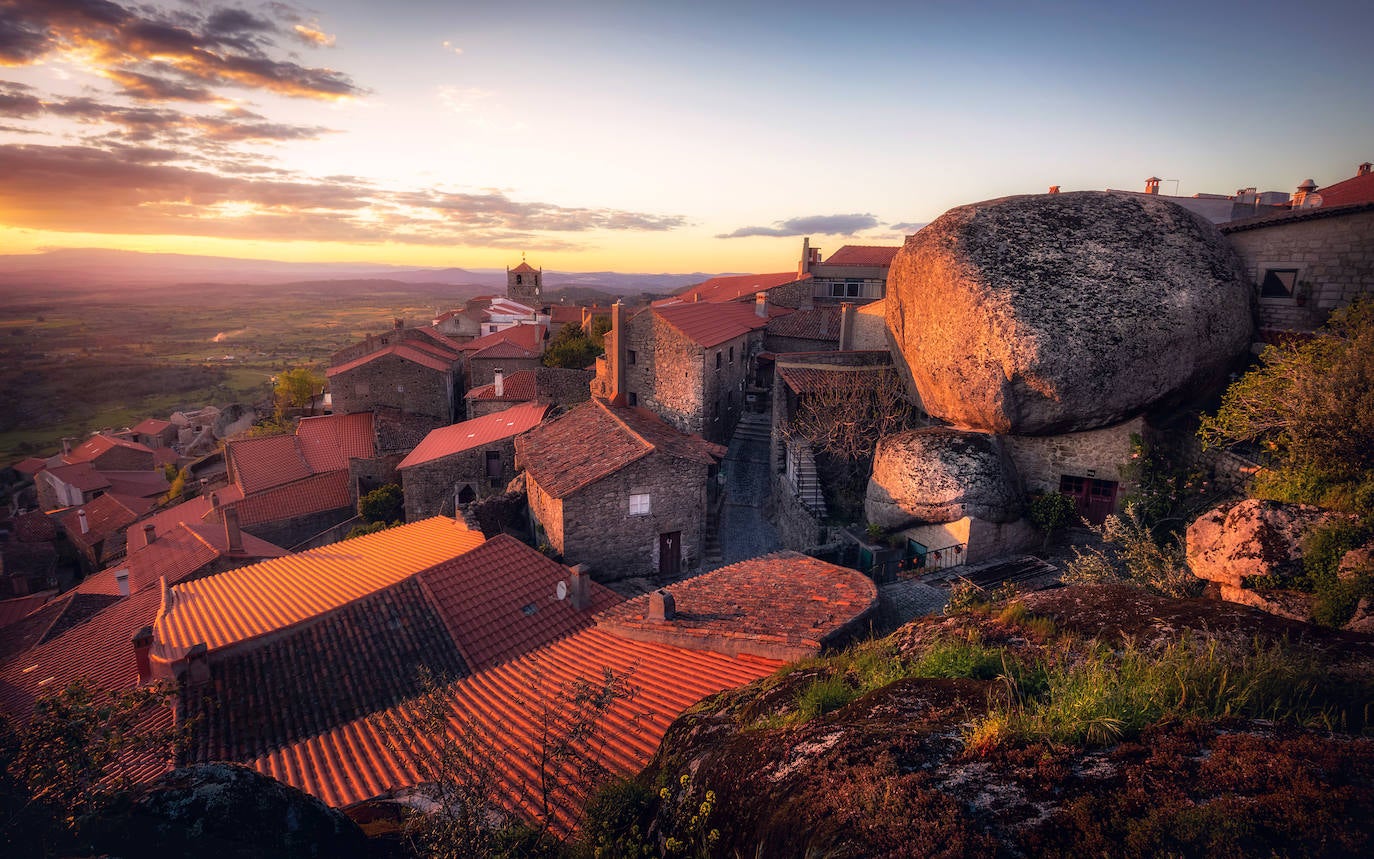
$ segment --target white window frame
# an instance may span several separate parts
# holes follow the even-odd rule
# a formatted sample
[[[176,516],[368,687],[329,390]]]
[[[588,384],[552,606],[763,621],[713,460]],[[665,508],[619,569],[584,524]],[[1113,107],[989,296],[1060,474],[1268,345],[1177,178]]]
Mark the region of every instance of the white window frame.
[[[649,493],[631,493],[629,497],[629,515],[649,515],[651,512],[651,497]]]

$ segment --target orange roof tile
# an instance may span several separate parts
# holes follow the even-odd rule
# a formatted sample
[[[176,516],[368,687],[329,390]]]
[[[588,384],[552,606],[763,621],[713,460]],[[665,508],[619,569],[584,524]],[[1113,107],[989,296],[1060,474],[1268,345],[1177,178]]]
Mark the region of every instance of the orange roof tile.
[[[157,617],[155,647],[166,655],[202,642],[212,651],[297,625],[479,546],[484,537],[449,518],[436,517],[181,584],[172,589],[170,605]]]
[[[151,418],[147,418],[132,428],[132,432],[138,434],[157,435],[174,425],[169,421]]]
[[[222,505],[235,507],[239,513],[241,525],[246,526],[350,507],[355,503],[351,490],[351,478],[347,471],[334,471],[312,476],[246,496],[238,501],[221,501]]]
[[[798,394],[816,393],[834,390],[838,388],[873,387],[879,384],[884,377],[896,372],[890,365],[850,366],[819,365],[806,367],[779,367],[777,372],[789,389]]]
[[[558,599],[557,583],[570,581],[570,570],[509,535],[499,535],[471,551],[420,573],[418,578],[472,671],[482,670],[594,625],[593,613],[617,604],[621,598],[605,587],[589,581],[589,609],[575,610],[570,599]]]
[[[510,341],[502,341],[469,353],[470,359],[529,359],[538,358],[541,353],[537,349],[532,349]]]
[[[877,266],[890,266],[892,260],[902,247],[845,245],[838,249],[828,258],[823,261],[822,265]]]
[[[597,627],[628,637],[651,636],[651,640],[670,641],[678,646],[797,659],[813,655],[851,623],[877,607],[878,591],[871,579],[859,572],[788,550],[733,564],[666,587],[675,601],[677,617],[667,622],[646,620],[650,595],[643,595],[600,613]]]
[[[778,337],[838,341],[840,332],[841,308],[833,305],[807,310],[802,310],[770,320],[767,324],[766,331],[768,335]]]
[[[547,404],[523,403],[502,411],[431,431],[419,445],[398,464],[398,470],[426,464],[435,460],[518,435],[540,424],[549,408]]]
[[[754,304],[697,302],[653,307],[653,312],[698,345],[709,348],[767,325],[772,318],[790,313],[791,309],[770,306],[768,319],[758,316]]]
[[[138,518],[136,513],[112,495],[106,494],[77,507],[69,508],[58,515],[60,524],[74,543],[88,548],[124,530]],[[85,514],[87,530],[83,532],[80,522],[82,510]]]
[[[397,343],[392,343],[377,350],[341,364],[329,367],[325,375],[330,378],[387,356],[393,356],[439,372],[446,372],[452,369],[453,361],[434,354],[428,350],[419,348],[405,341]]]
[[[453,714],[451,725],[461,735],[475,728],[492,747],[488,755],[496,765],[496,796],[504,797],[511,811],[532,819],[537,816],[539,719],[546,707],[557,707],[556,692],[580,681],[601,682],[607,669],[626,674],[638,693],[631,699],[617,701],[601,720],[601,745],[594,758],[612,774],[629,775],[646,765],[670,723],[684,710],[710,694],[768,676],[782,663],[747,657],[738,658],[625,639],[589,628],[532,653],[451,683],[443,693]],[[412,755],[434,746],[428,736],[416,736],[416,744],[395,741],[419,729],[414,705],[402,704],[367,718],[361,718],[251,761],[256,769],[306,791],[335,806],[345,806],[415,785],[422,778]],[[563,835],[572,830],[589,786],[584,775],[565,763],[553,771],[552,827]]]
[[[301,451],[296,437],[290,433],[278,435],[227,441],[225,449],[234,481],[241,486],[245,494],[251,494],[312,475],[312,471]]]
[[[211,495],[219,499],[222,505],[243,499],[241,488],[233,485],[221,487],[213,492],[191,498],[156,513],[141,522],[138,527],[129,529],[127,536],[128,551],[132,552],[146,544],[144,528],[149,524],[154,525],[154,534],[165,534],[182,522],[193,524],[205,522],[210,516],[212,510]]]
[[[83,492],[93,491],[110,487],[110,481],[89,462],[83,462],[57,466],[48,468],[47,472],[53,477]]]
[[[513,401],[531,401],[536,399],[538,395],[537,370],[527,369],[508,374],[503,380],[503,395],[496,397],[494,383],[473,388],[466,393],[465,398],[486,401],[490,400]]]
[[[296,429],[296,436],[299,441],[302,454],[309,468],[316,473],[348,469],[350,458],[370,459],[376,456],[373,417],[370,412],[301,418]]]
[[[708,464],[722,458],[724,449],[706,442],[699,437],[685,434],[643,409],[612,405],[604,400],[594,398],[588,403],[577,407],[552,421],[542,424],[516,439],[516,450],[519,463],[544,491],[557,498],[563,498],[658,450],[670,456]]]
[[[228,558],[242,565],[258,560],[288,555],[287,550],[247,533],[241,533],[242,551],[231,553],[223,524],[189,523],[182,522],[163,532],[157,532],[153,543],[130,548],[127,557],[121,562],[88,577],[77,588],[79,592],[119,595],[116,572],[127,571],[130,593],[156,586],[164,579],[171,585],[193,577],[217,561]],[[129,533],[136,531],[142,535],[142,528],[135,528]]]
[[[112,449],[118,447],[150,454],[154,454],[153,450],[143,445],[123,439],[98,434],[91,437],[62,458],[69,464],[92,461]]]
[[[508,270],[513,273],[538,273],[538,270],[532,267],[526,262],[522,260],[522,262],[515,268]]]
[[[171,486],[162,471],[128,471],[107,470],[100,472],[109,482],[109,492],[131,497],[148,499],[157,497],[166,493]],[[135,508],[138,513],[146,512],[146,510]]]
[[[522,323],[476,338],[460,346],[467,353],[479,352],[500,343],[511,343],[528,351],[541,352],[546,326],[530,323]]]
[[[1322,203],[1322,207],[1331,207],[1374,202],[1374,172],[1370,172],[1341,181],[1318,190]]]
[[[56,589],[0,601],[0,627],[4,627],[19,621],[49,602],[57,593]]]
[[[30,477],[43,470],[47,467],[47,460],[35,457],[29,457],[15,464],[13,468],[21,474]]]
[[[811,278],[809,274],[798,276],[796,272],[780,272],[782,273],[730,275],[713,278],[686,288],[670,299],[653,302],[656,306],[679,302],[691,303],[700,302],[717,303],[738,301],[743,299],[752,301],[756,293]]]

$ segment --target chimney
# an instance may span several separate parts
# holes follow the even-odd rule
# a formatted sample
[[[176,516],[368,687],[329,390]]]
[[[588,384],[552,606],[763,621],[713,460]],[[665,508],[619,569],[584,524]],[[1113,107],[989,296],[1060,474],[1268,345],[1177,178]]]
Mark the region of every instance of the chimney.
[[[502,368],[495,368],[494,373],[494,395],[499,398],[504,396],[504,374]]]
[[[86,534],[90,532],[87,514],[83,507],[78,510],[78,520],[81,534]]]
[[[144,626],[132,635],[132,642],[134,650],[139,680],[139,684],[148,684],[153,680],[150,659],[150,652],[154,639],[153,626]]]
[[[1048,190],[1048,194],[1055,195],[1060,193],[1060,185],[1051,185]]]
[[[571,573],[569,591],[569,597],[574,611],[581,611],[590,607],[590,581],[589,568],[584,564],[579,564],[570,568]]]
[[[394,324],[394,330],[400,331],[404,328],[404,320],[401,318],[394,318],[393,322]]]
[[[654,622],[665,622],[675,619],[675,602],[673,596],[668,590],[661,588],[650,593],[647,620]]]
[[[769,316],[768,309],[768,297],[766,291],[760,291],[755,293],[755,311],[757,316],[766,320]]]
[[[611,306],[612,327],[608,335],[612,342],[607,349],[611,372],[612,387],[610,391],[613,401],[624,402],[627,390],[625,375],[625,341],[627,316],[625,307],[622,301],[618,300]]]
[[[365,335],[365,349],[368,354],[374,351],[374,335],[370,332]]]
[[[804,237],[801,258],[799,262],[798,271],[799,277],[808,273],[810,268],[810,254],[809,237]]]
[[[1309,205],[1308,201],[1310,197],[1314,195],[1318,187],[1313,179],[1309,178],[1299,185],[1292,199],[1292,208],[1300,208]]]
[[[63,455],[66,456],[70,455],[71,451],[71,443],[74,439],[71,437],[62,437],[62,445]]]
[[[212,511],[218,511],[219,507],[219,497],[217,492],[210,492],[209,499]]]
[[[1152,177],[1145,179],[1145,194],[1158,195],[1160,182],[1163,181],[1158,177]]]
[[[208,661],[208,646],[204,643],[198,643],[191,646],[187,652],[185,658],[186,669],[183,681],[186,685],[194,687],[206,684],[210,679],[210,669]]]
[[[227,549],[230,554],[243,554],[244,550],[242,535],[240,528],[239,515],[236,507],[231,506],[222,509],[222,517],[224,521],[227,545]]]
[[[129,568],[122,568],[115,571],[114,576],[117,588],[118,595],[122,597],[126,597],[130,595],[129,574]]]
[[[854,330],[856,309],[854,304],[850,302],[841,303],[840,325],[838,351],[849,351],[853,349]]]
[[[143,529],[145,536],[145,544],[150,545],[156,541],[155,526],[152,522],[144,524]]]
[[[1357,176],[1362,176],[1369,175],[1374,168],[1374,164],[1370,162],[1364,162],[1357,166]]]

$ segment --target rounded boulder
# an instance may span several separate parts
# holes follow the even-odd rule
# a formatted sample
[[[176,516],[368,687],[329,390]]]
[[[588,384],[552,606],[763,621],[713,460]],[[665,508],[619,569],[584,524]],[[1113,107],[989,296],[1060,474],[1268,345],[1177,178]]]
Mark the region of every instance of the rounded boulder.
[[[956,426],[1006,434],[1053,434],[1084,430],[1120,422],[1158,403],[1215,387],[1251,339],[1251,293],[1234,252],[1214,224],[1180,206],[1154,197],[1094,192],[1004,198],[955,208],[917,232],[894,258],[887,281],[886,319],[898,356],[928,413]]]
[[[927,428],[898,433],[879,440],[872,474],[866,490],[865,510],[868,521],[886,528],[899,528],[918,522],[935,524],[955,521],[967,516],[995,523],[1012,522],[1021,516],[1021,496],[1016,472],[998,436],[943,428]]]

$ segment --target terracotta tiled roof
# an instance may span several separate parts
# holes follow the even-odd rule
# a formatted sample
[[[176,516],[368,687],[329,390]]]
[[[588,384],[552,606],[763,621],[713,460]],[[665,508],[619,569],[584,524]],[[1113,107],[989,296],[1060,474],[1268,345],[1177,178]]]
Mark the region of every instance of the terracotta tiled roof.
[[[109,493],[77,507],[69,508],[58,515],[59,521],[71,541],[88,549],[129,527],[138,518],[135,512]],[[85,511],[87,531],[83,533],[80,523],[80,512]]]
[[[549,697],[579,680],[600,683],[606,669],[627,674],[639,693],[631,700],[618,700],[601,720],[603,747],[596,758],[610,773],[628,775],[641,769],[654,753],[669,724],[680,712],[708,695],[767,676],[781,664],[777,661],[741,658],[632,641],[590,628],[537,651],[453,683],[445,691],[456,731],[469,734],[473,726],[492,747],[488,755],[496,764],[495,796],[505,797],[512,811],[534,818],[538,780],[539,714],[558,703]],[[407,742],[394,742],[418,729],[414,706],[402,704],[369,718],[362,718],[252,761],[256,769],[311,793],[333,806],[345,806],[415,784],[420,778]],[[570,831],[588,787],[585,777],[566,764],[554,772],[551,802],[555,831]],[[418,736],[416,746],[429,749],[433,741]]]
[[[326,376],[330,378],[387,356],[393,356],[439,372],[446,372],[452,370],[452,361],[442,358],[428,350],[416,347],[405,341],[390,344],[370,353],[327,369]]]
[[[21,620],[47,603],[57,594],[57,590],[49,590],[0,601],[0,628],[6,627]]]
[[[472,551],[420,573],[418,579],[426,590],[471,670],[479,671],[521,655],[593,625],[593,613],[612,606],[621,600],[614,592],[594,582],[589,582],[589,609],[575,610],[570,599],[558,600],[557,583],[570,581],[570,570],[508,535],[498,535]]]
[[[552,305],[549,309],[550,321],[557,324],[581,324],[584,309],[594,316],[609,317],[611,311],[609,307],[594,305],[590,306],[572,305]]]
[[[371,459],[376,455],[373,417],[370,412],[302,418],[297,425],[296,434],[304,458],[309,468],[315,473],[349,469],[349,458]]]
[[[522,260],[522,262],[516,267],[509,270],[512,273],[538,273],[538,270],[532,267],[526,262]]]
[[[15,464],[13,468],[21,474],[30,477],[47,467],[47,461],[43,459],[35,457],[29,457]]]
[[[827,340],[839,341],[841,310],[838,306],[827,306],[809,310],[802,310],[770,320],[766,327],[767,334],[771,336],[805,339]]]
[[[552,421],[542,424],[516,440],[518,462],[544,491],[557,498],[563,498],[658,450],[668,455],[708,464],[723,455],[720,447],[680,432],[647,410],[613,405],[595,398]]]
[[[235,507],[239,512],[241,525],[247,527],[256,524],[351,507],[354,503],[349,472],[335,471],[311,476],[253,494],[248,495],[239,501],[229,502],[221,501],[222,505]]]
[[[735,302],[742,299],[752,301],[756,293],[811,278],[809,274],[798,276],[796,272],[783,272],[779,273],[731,275],[712,278],[687,288],[670,299],[654,302],[655,305],[683,302],[689,303],[702,302]]]
[[[528,351],[541,352],[546,328],[541,324],[518,324],[464,343],[461,347],[467,353],[481,352],[500,343],[511,343]]]
[[[432,327],[416,327],[407,331],[419,336],[408,338],[408,342],[413,344],[426,342],[443,350],[449,355],[456,357],[460,355],[462,350],[462,344]]]
[[[273,487],[310,476],[312,471],[300,449],[296,437],[291,434],[269,436],[227,441],[225,449],[234,481],[249,495]]]
[[[143,544],[136,548],[130,545],[128,555],[122,562],[90,576],[77,587],[80,592],[119,595],[116,571],[127,571],[130,593],[156,586],[164,579],[170,585],[195,577],[212,564],[227,558],[242,565],[263,559],[280,557],[288,554],[287,550],[247,533],[241,533],[242,551],[230,553],[224,525],[182,522],[158,534],[152,544]],[[136,527],[130,531],[131,538],[135,531],[142,535],[142,527]]]
[[[1341,181],[1318,190],[1322,200],[1322,208],[1342,206],[1363,203],[1374,203],[1374,171]]]
[[[1233,221],[1217,225],[1221,232],[1225,234],[1280,225],[1295,222],[1337,217],[1374,210],[1374,202],[1336,206],[1327,206],[1303,208]]]
[[[675,600],[677,617],[669,622],[646,620],[650,594],[629,600],[600,614],[597,626],[616,634],[631,637],[646,635],[687,647],[795,658],[818,653],[826,642],[877,605],[878,592],[872,580],[855,570],[841,567],[790,550],[744,561],[666,587]]]
[[[129,529],[127,537],[129,552],[142,547],[145,543],[144,527],[150,524],[154,526],[154,534],[165,534],[182,522],[193,524],[205,522],[210,516],[212,508],[211,492],[187,500],[163,510],[143,520],[138,527]],[[231,485],[218,488],[213,493],[223,505],[243,499],[242,492],[238,487]]]
[[[0,660],[7,660],[29,649],[59,636],[68,630],[76,627],[119,600],[116,596],[103,594],[88,594],[77,591],[70,591],[58,596],[42,607],[0,630]]]
[[[838,249],[828,258],[823,261],[822,265],[879,266],[888,266],[901,247],[845,245]]]
[[[174,425],[169,421],[151,418],[147,418],[132,428],[132,432],[138,434],[157,435]]]
[[[194,729],[188,755],[193,761],[249,760],[364,715],[399,704],[422,691],[420,668],[425,667],[441,682],[468,674],[467,667],[420,584],[412,578],[350,603],[325,617],[255,647],[231,653],[213,661],[209,686],[183,688],[182,698]]]
[[[474,388],[467,392],[465,399],[489,401],[514,401],[521,402],[535,400],[538,395],[537,374],[535,370],[529,369],[511,373],[503,378],[503,395],[496,397],[494,383]]]
[[[90,462],[82,462],[52,467],[46,470],[51,476],[83,492],[94,491],[107,488],[111,485],[109,480],[98,470]]]
[[[480,350],[469,352],[470,359],[529,359],[538,358],[541,353],[537,350],[528,348],[513,342],[506,341],[495,343]]]
[[[156,623],[157,647],[166,652],[205,643],[211,651],[299,624],[409,577],[419,571],[480,546],[484,538],[451,519],[436,517],[177,585],[170,608],[159,616]]]
[[[505,410],[432,431],[396,468],[403,469],[428,463],[438,459],[518,435],[531,429],[542,421],[550,406],[544,404],[524,403]]]
[[[98,434],[91,437],[62,458],[68,463],[90,462],[116,447],[153,454],[153,450],[143,445],[131,441]]]
[[[889,365],[849,367],[841,366],[778,367],[778,374],[789,389],[798,394],[816,393],[833,390],[837,388],[872,387],[880,383],[886,375],[895,372]]]
[[[57,522],[51,517],[41,512],[33,511],[18,516],[13,520],[12,531],[15,540],[22,542],[47,542],[57,538],[59,531]]]
[[[722,303],[698,302],[654,307],[653,311],[690,340],[701,346],[709,348],[768,325],[769,320],[759,316],[753,304],[743,303]],[[769,306],[770,319],[789,313],[791,309]]]
[[[107,470],[100,473],[109,481],[109,492],[119,495],[146,499],[155,498],[166,493],[171,486],[161,471],[121,471]],[[135,508],[136,512],[145,513],[145,509]]]

